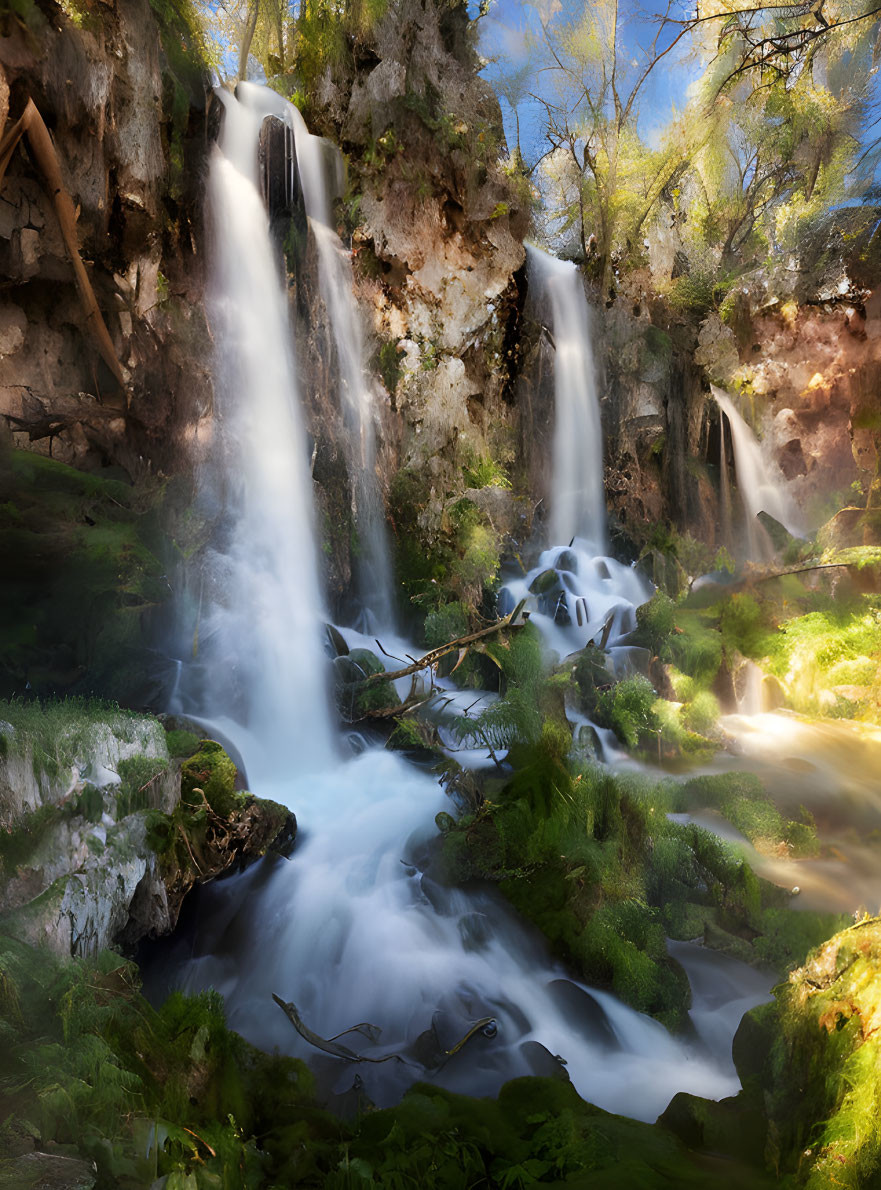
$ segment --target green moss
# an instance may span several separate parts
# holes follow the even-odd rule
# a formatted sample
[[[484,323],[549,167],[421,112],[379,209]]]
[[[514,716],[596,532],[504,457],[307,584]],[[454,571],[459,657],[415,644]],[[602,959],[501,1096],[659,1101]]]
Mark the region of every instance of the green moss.
[[[234,763],[218,742],[206,739],[200,742],[198,751],[184,762],[181,768],[181,801],[198,808],[203,802],[196,790],[201,789],[212,810],[222,817],[228,817],[236,807],[238,801],[235,789],[237,771]]]
[[[463,465],[463,476],[466,487],[480,489],[488,487],[511,488],[511,483],[502,465],[488,455],[479,456],[474,454],[469,461]]]
[[[98,737],[108,730],[119,739],[129,742],[139,738],[149,717],[120,708],[114,703],[92,698],[72,697],[58,700],[14,699],[0,702],[0,719],[10,724],[14,731],[5,737],[7,751],[23,756],[30,750],[35,775],[39,781],[44,774],[54,780],[77,760],[82,760],[94,750]]]
[[[687,729],[700,735],[707,736],[716,729],[721,710],[718,701],[713,694],[708,691],[699,691],[694,693],[692,698],[683,709],[682,719]]]
[[[183,730],[166,731],[166,743],[170,757],[190,757],[199,749],[199,739],[194,733]]]
[[[649,601],[638,607],[636,611],[637,627],[637,643],[651,649],[653,653],[658,654],[673,631],[676,604],[669,596],[659,589]]]
[[[748,773],[731,772],[694,778],[683,785],[677,793],[677,808],[689,810],[709,808],[716,809],[752,842],[762,849],[772,851],[785,847],[790,855],[801,856],[817,855],[819,849],[815,824],[809,812],[802,810],[802,822],[786,821],[775,806],[758,777]]]
[[[401,374],[401,366],[397,342],[391,340],[382,343],[378,349],[376,357],[376,366],[385,387],[390,394],[394,394]]]

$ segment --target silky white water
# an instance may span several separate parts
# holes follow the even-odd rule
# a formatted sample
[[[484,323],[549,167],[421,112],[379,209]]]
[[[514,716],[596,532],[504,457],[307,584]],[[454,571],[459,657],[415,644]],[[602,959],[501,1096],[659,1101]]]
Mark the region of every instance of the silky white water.
[[[196,646],[197,664],[180,680],[179,709],[213,721],[229,719],[228,734],[237,740],[255,785],[281,770],[295,755],[299,769],[326,767],[334,753],[325,661],[316,627],[323,617],[313,530],[308,446],[302,422],[287,304],[258,182],[256,146],[269,92],[245,85],[240,102],[221,89],[217,93],[224,107],[222,134],[212,153],[209,181],[209,211],[214,247],[210,314],[216,347],[217,379],[216,437],[207,469],[223,496],[226,537],[209,560]]]
[[[605,538],[605,502],[603,478],[602,433],[597,395],[588,306],[580,272],[573,263],[558,260],[533,246],[527,246],[529,283],[538,291],[540,300],[550,307],[555,352],[554,358],[555,413],[551,488],[550,541],[566,543],[576,537],[584,539],[601,552]]]
[[[385,524],[382,496],[376,470],[376,416],[373,385],[365,370],[364,334],[353,291],[354,282],[350,254],[345,250],[334,228],[326,178],[329,168],[342,169],[338,150],[326,140],[310,134],[298,109],[287,103],[284,112],[294,131],[298,167],[309,225],[318,253],[320,290],[328,313],[339,366],[341,402],[348,439],[347,455],[354,492],[354,515],[361,546],[355,564],[361,601],[372,615],[375,628],[388,628],[394,620],[390,554]]]
[[[761,561],[773,556],[773,548],[766,532],[757,518],[759,512],[766,512],[795,535],[800,535],[798,521],[786,492],[786,481],[774,463],[765,457],[761,444],[725,392],[715,386],[711,386],[712,394],[730,426],[737,486],[745,515],[748,557],[751,561]]]
[[[318,643],[322,634],[305,444],[300,431],[284,294],[256,184],[256,157],[261,113],[278,99],[244,86],[241,103],[224,94],[224,135],[212,161],[211,190],[218,257],[217,334],[226,381],[221,428],[230,494],[230,547],[217,554],[228,599],[203,618],[203,705],[191,694],[186,708],[215,723],[243,755],[253,791],[293,807],[299,818],[299,837],[292,860],[268,860],[241,876],[204,888],[196,934],[178,939],[165,974],[190,991],[214,986],[223,994],[230,1024],[258,1045],[297,1054],[311,1062],[325,1095],[347,1091],[357,1075],[376,1102],[390,1102],[416,1078],[430,1078],[468,1094],[489,1094],[514,1075],[560,1071],[561,1058],[580,1094],[608,1109],[652,1120],[679,1089],[715,1098],[737,1091],[727,1028],[709,1044],[672,1037],[658,1023],[567,977],[536,937],[493,892],[442,887],[431,875],[436,813],[453,808],[433,778],[392,753],[374,749],[346,761],[334,756]],[[575,625],[546,620],[564,634],[561,650],[617,617],[616,635],[627,630],[640,589],[633,573],[610,559],[599,561],[577,543],[565,569],[558,554],[541,564],[583,578],[594,607],[570,606]],[[271,999],[273,993],[296,1004],[307,1027],[325,1039],[365,1020],[382,1030],[378,1041],[347,1034],[345,1044],[368,1056],[400,1055],[384,1064],[350,1063],[309,1046]],[[448,1053],[486,1016],[494,1020],[452,1055]]]

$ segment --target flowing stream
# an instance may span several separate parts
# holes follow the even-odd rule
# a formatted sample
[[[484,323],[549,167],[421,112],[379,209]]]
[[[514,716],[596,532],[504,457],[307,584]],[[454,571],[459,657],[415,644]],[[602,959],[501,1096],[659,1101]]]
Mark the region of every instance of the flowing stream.
[[[204,613],[200,685],[182,684],[182,708],[221,729],[242,756],[254,792],[294,807],[301,828],[293,860],[268,859],[247,872],[199,890],[194,928],[180,933],[150,976],[154,993],[173,984],[194,991],[213,985],[224,995],[230,1024],[254,1043],[308,1059],[329,1101],[359,1085],[378,1103],[392,1102],[417,1077],[472,1094],[489,1094],[514,1075],[567,1071],[580,1094],[605,1108],[650,1121],[680,1089],[717,1099],[739,1089],[729,1054],[733,1027],[745,1007],[764,998],[768,987],[735,963],[727,991],[695,989],[693,1038],[673,1038],[660,1024],[570,977],[548,954],[545,945],[492,891],[441,887],[430,874],[436,814],[450,805],[434,778],[390,752],[369,748],[347,759],[336,753],[323,683],[322,615],[311,521],[307,450],[300,426],[285,297],[257,184],[256,157],[261,118],[278,98],[248,85],[237,100],[224,94],[224,132],[212,160],[210,188],[217,257],[216,334],[225,381],[219,456],[227,470],[228,547],[215,558],[229,597]],[[571,525],[589,535],[564,558],[553,550],[538,568],[559,577],[570,621],[539,611],[554,647],[568,650],[596,636],[625,633],[643,593],[630,570],[591,552],[604,537],[600,470],[576,500],[567,477]],[[584,296],[575,304],[570,266],[537,265],[560,295],[555,327],[566,365],[561,371],[577,400],[593,386]],[[363,1021],[378,1028],[341,1039],[371,1062],[351,1063],[308,1046],[271,997],[294,1002],[309,1030],[327,1039]],[[592,459],[600,449],[596,411],[579,409],[577,425],[594,425],[582,445]],[[705,1018],[721,1000],[732,1006],[730,1023],[708,1028]],[[577,322],[568,328],[571,298]]]

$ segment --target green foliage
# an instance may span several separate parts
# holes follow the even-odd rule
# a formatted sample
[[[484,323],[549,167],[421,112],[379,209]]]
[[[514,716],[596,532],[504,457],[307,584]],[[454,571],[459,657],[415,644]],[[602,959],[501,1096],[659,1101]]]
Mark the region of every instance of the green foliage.
[[[630,749],[635,749],[644,744],[646,737],[658,730],[658,724],[653,709],[656,698],[655,691],[647,678],[637,674],[624,679],[607,691],[602,692],[597,698],[596,711],[599,724],[611,728]]]
[[[237,771],[234,763],[218,742],[206,739],[200,742],[198,751],[184,762],[181,769],[181,800],[188,805],[198,807],[202,805],[202,799],[195,790],[201,789],[211,809],[221,817],[228,817],[236,807],[238,799],[235,790]]]
[[[397,341],[387,340],[379,346],[376,357],[376,366],[386,389],[390,394],[394,394],[401,374],[401,367]]]
[[[500,540],[489,520],[471,500],[462,497],[446,506],[438,528],[433,514],[439,502],[430,478],[409,467],[398,472],[392,481],[390,493],[390,516],[396,528],[395,569],[410,612],[426,612],[452,602],[461,602],[470,615],[496,590],[500,561]]]
[[[775,990],[776,1003],[749,1020],[755,1045],[740,1056],[755,1074],[746,1080],[745,1098],[750,1105],[760,1104],[768,1119],[768,1152],[781,1174],[817,1190],[855,1189],[875,1183],[881,1171],[881,1140],[876,1124],[881,1092],[881,1059],[878,1035],[872,1024],[881,1001],[881,929],[878,918],[867,918],[842,930],[811,953],[806,964]]]
[[[453,602],[444,605],[426,615],[424,630],[424,638],[427,648],[435,648],[445,644],[466,634],[469,626],[466,609],[461,602]]]
[[[475,455],[463,467],[463,475],[465,483],[468,488],[482,489],[488,487],[511,488],[511,483],[506,474],[504,467],[489,455],[479,456]]]
[[[655,654],[660,655],[662,647],[674,629],[674,616],[676,604],[664,591],[657,590],[651,598],[636,609],[637,631],[637,642],[651,650]]]
[[[714,271],[695,271],[680,276],[673,281],[666,294],[667,299],[674,310],[699,320],[705,317],[710,311],[719,307],[723,300],[731,282],[719,279]]]
[[[142,741],[149,732],[150,722],[148,717],[120,708],[114,703],[89,698],[72,697],[58,700],[17,699],[0,702],[0,720],[10,723],[13,732],[4,736],[6,751],[20,755],[30,752],[34,774],[39,782],[46,778],[54,782],[77,761],[87,760],[97,746],[97,734],[103,736],[109,733],[126,742]]]
[[[698,691],[689,703],[684,707],[682,718],[687,729],[700,735],[707,736],[713,732],[716,727],[721,713],[718,701],[710,691]]]
[[[143,681],[144,647],[141,613],[165,600],[171,590],[163,577],[174,548],[160,528],[161,485],[151,480],[137,488],[115,478],[83,473],[56,461],[24,450],[0,453],[0,550],[9,577],[0,591],[0,695],[29,687],[41,693],[61,690],[126,694],[130,684]]]
[[[152,800],[150,791],[157,778],[167,770],[169,764],[163,759],[141,755],[137,755],[119,762],[120,789],[117,795],[117,820],[127,815],[147,808]]]
[[[670,640],[670,654],[677,668],[685,674],[693,678],[699,686],[707,686],[712,683],[722,662],[723,652],[721,634],[715,626],[716,616],[713,611],[705,611],[679,606],[675,619],[677,632]]]

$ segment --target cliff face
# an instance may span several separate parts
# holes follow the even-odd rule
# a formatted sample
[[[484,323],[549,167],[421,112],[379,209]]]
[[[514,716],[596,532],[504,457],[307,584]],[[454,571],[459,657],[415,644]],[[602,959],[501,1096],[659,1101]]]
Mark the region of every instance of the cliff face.
[[[406,533],[440,566],[460,560],[469,548],[450,518],[450,505],[464,496],[475,505],[475,526],[492,538],[491,554],[513,533],[520,538],[528,526],[527,502],[518,505],[505,484],[474,500],[469,495],[483,490],[467,473],[482,461],[500,479],[509,470],[516,486],[518,418],[512,387],[516,364],[514,335],[521,297],[517,279],[525,258],[522,240],[528,222],[529,188],[499,165],[502,136],[499,106],[478,72],[464,6],[395,5],[342,63],[326,70],[306,114],[309,125],[341,145],[349,166],[349,182],[341,214],[351,230],[358,296],[368,324],[372,370],[383,381],[379,394],[379,473],[400,548]],[[463,575],[450,592],[473,603],[493,568],[491,561],[483,575]],[[327,420],[313,415],[313,432],[320,447]],[[405,577],[409,594],[431,575]]]
[[[76,207],[79,248],[127,385],[124,393],[90,336],[52,196],[36,157],[22,141],[13,153],[0,194],[0,412],[12,430],[12,442],[91,470],[110,464],[121,465],[132,478],[140,478],[150,467],[170,469],[182,431],[211,403],[205,364],[206,329],[201,311],[202,257],[197,248],[204,133],[200,110],[204,105],[203,84],[191,32],[170,5],[156,16],[148,0],[64,6],[45,0],[22,6],[25,15],[5,14],[0,42],[0,121],[10,127],[32,99],[52,135],[64,186]]]
[[[141,0],[75,4],[43,0],[18,4],[0,18],[0,121],[8,138],[23,113],[36,109],[41,125],[14,142],[0,189],[0,503],[0,550],[6,566],[0,594],[0,693],[91,691],[150,705],[156,698],[151,618],[168,598],[174,551],[168,532],[170,513],[185,506],[192,468],[188,441],[211,405],[211,346],[203,311],[203,261],[200,220],[205,156],[204,83],[195,34],[175,6]],[[63,234],[64,202],[70,202],[68,235],[86,268],[77,284],[74,255]],[[87,303],[90,290],[106,330],[103,350]]]

